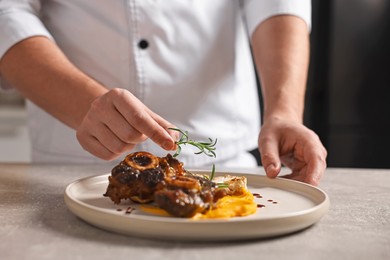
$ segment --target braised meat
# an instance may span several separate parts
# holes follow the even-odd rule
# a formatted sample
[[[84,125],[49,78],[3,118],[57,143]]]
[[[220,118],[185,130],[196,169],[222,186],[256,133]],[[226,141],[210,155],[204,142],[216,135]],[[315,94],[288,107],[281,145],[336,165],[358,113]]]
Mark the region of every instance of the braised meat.
[[[159,188],[166,177],[173,176],[180,176],[184,174],[184,170],[181,163],[168,154],[167,157],[160,158],[146,152],[138,152],[127,155],[123,161],[112,169],[106,193],[103,195],[110,198],[114,203],[119,204],[122,199],[129,199],[136,202],[145,203],[153,201],[155,191]]]
[[[122,199],[129,199],[135,202],[142,203],[154,202],[159,207],[165,210],[172,215],[178,217],[191,217],[198,213],[203,213],[213,207],[213,203],[227,195],[235,195],[244,194],[246,187],[246,178],[225,176],[217,183],[224,184],[222,188],[217,186],[215,182],[210,181],[208,177],[192,174],[184,169],[183,164],[169,154],[165,157],[158,157],[146,152],[138,152],[127,155],[123,161],[112,169],[111,176],[109,176],[109,184],[104,195],[110,198],[114,203],[119,204]]]
[[[180,217],[191,217],[198,213],[203,213],[212,206],[213,200],[213,195],[215,188],[215,184],[204,177],[199,176],[190,175],[184,176],[174,176],[165,178],[163,188],[155,192],[155,202],[160,208],[164,209],[172,215]]]

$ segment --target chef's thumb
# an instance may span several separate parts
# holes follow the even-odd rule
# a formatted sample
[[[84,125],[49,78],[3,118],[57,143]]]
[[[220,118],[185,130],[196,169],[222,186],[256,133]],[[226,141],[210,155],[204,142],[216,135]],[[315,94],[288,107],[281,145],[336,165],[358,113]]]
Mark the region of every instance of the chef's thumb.
[[[264,142],[259,145],[259,149],[261,157],[262,164],[266,172],[266,175],[271,178],[275,178],[279,173],[281,169],[281,164],[279,155],[278,144],[276,140],[275,140],[270,139],[265,142]]]

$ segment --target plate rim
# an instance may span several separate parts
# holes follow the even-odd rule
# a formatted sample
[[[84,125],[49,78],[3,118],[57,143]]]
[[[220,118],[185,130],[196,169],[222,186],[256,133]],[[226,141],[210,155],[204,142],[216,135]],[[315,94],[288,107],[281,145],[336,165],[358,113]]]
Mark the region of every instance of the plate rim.
[[[261,219],[250,219],[239,217],[227,219],[203,219],[195,220],[193,219],[170,217],[149,216],[129,215],[124,217],[129,218],[149,219],[150,217],[152,219],[150,220],[159,219],[155,221],[161,222],[167,220],[167,222],[178,222],[178,221],[187,223],[200,222],[204,223],[207,222],[211,222],[215,223],[218,222],[235,221],[239,222],[258,221],[270,219],[279,219],[288,218],[294,216],[304,215],[310,212],[315,211],[320,207],[321,207],[329,201],[329,197],[327,193],[320,188],[309,184],[293,180],[277,177],[274,179],[269,178],[266,176],[258,175],[250,173],[232,172],[223,172],[219,171],[221,172],[216,172],[216,175],[220,175],[228,173],[233,174],[244,176],[250,175],[256,178],[267,179],[271,181],[285,182],[289,183],[292,182],[298,185],[302,185],[316,190],[324,196],[323,201],[308,209],[302,210],[298,212],[287,213],[277,217],[265,217]],[[86,180],[91,180],[96,178],[100,178],[107,177],[111,174],[106,173],[105,174],[95,175],[84,177],[74,181],[67,185],[65,189],[65,195],[68,199],[76,202],[82,205],[87,208],[105,213],[108,213],[108,210],[95,207],[76,198],[73,198],[68,194],[70,189],[75,185]],[[193,170],[194,173],[201,173],[207,171],[201,170]]]
[[[312,223],[305,226],[306,227],[313,225],[318,221],[329,211],[330,205],[330,200],[328,195],[325,191],[318,187],[297,181],[278,177],[274,179],[268,178],[267,176],[251,173],[227,171],[218,171],[215,175],[224,175],[228,174],[240,176],[249,176],[263,180],[267,180],[263,186],[267,187],[269,182],[280,183],[288,183],[294,186],[309,188],[322,196],[321,201],[317,202],[313,200],[313,195],[300,194],[309,199],[316,205],[307,209],[282,214],[279,216],[267,216],[260,219],[258,218],[250,218],[240,217],[225,219],[202,219],[198,220],[172,217],[165,217],[141,215],[117,215],[110,212],[112,210],[97,207],[84,202],[77,198],[71,195],[71,188],[82,182],[95,180],[95,183],[101,182],[108,182],[108,177],[111,173],[100,174],[84,177],[76,180],[68,184],[64,191],[64,197],[65,203],[71,212],[88,223],[106,230],[114,230],[105,225],[95,224],[91,220],[80,214],[73,207],[80,207],[94,212],[126,221],[125,219],[136,221],[143,221],[155,224],[176,224],[178,227],[189,224],[196,225],[223,225],[227,223],[230,223],[235,225],[256,223],[264,223],[276,221],[282,221],[285,219],[293,219],[321,212],[319,217],[318,215]],[[195,173],[205,173],[205,170],[191,170]],[[293,189],[282,189],[292,192],[299,193]],[[193,239],[184,237],[185,240],[198,240],[197,238]],[[300,230],[300,228],[286,233],[285,234]],[[268,235],[266,236],[257,236],[260,237],[268,237],[273,235]],[[137,236],[144,236],[144,234],[137,234]],[[228,238],[226,239],[218,239],[221,240],[232,240]],[[116,230],[117,233],[123,233],[120,231]],[[215,239],[209,238],[208,240],[217,240]],[[122,234],[129,234],[127,231]],[[245,236],[242,238],[251,238]],[[96,181],[97,178],[102,180]],[[275,186],[268,186],[270,187],[275,188]],[[171,239],[176,237],[174,235]],[[238,239],[233,237],[232,239]]]

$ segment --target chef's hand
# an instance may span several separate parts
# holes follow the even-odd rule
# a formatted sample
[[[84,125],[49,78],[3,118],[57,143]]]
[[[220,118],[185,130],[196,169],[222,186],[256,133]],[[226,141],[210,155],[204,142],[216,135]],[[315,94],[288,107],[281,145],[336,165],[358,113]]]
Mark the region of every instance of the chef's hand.
[[[279,174],[282,164],[291,169],[291,173],[285,177],[315,185],[318,185],[326,167],[326,160],[327,152],[317,135],[311,130],[300,123],[281,119],[274,118],[266,121],[262,127],[259,137],[259,149],[261,156],[262,163],[268,177],[274,178]]]
[[[82,147],[87,151],[101,159],[112,160],[118,157],[122,154],[134,148],[134,146],[144,141],[149,138],[166,150],[174,150],[176,146],[175,142],[179,137],[177,132],[167,128],[176,127],[146,107],[143,103],[127,90],[121,89],[112,89],[92,102],[89,110],[77,130],[77,138]]]

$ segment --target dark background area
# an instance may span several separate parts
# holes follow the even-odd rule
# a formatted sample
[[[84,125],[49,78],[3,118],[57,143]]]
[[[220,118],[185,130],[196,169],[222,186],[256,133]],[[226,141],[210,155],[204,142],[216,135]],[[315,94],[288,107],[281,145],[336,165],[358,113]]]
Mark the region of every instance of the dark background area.
[[[311,60],[306,101],[305,124],[318,133],[328,151],[328,166],[335,167],[390,168],[389,150],[390,146],[390,3],[386,0],[313,0],[311,44]]]
[[[390,0],[312,0],[311,57],[307,90],[304,121],[306,125],[317,133],[328,151],[327,167],[390,168],[390,21]],[[259,156],[257,151],[253,151],[254,155]]]

